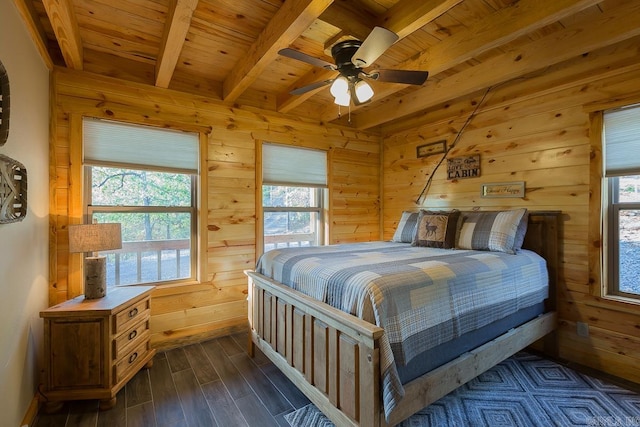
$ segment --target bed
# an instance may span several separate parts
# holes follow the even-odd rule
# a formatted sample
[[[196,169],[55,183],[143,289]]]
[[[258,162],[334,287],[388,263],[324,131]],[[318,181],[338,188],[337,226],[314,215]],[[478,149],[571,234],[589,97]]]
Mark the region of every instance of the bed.
[[[248,302],[250,330],[249,351],[252,355],[256,346],[309,397],[311,401],[337,425],[385,426],[394,425],[520,350],[543,338],[544,351],[554,354],[556,350],[554,331],[556,326],[555,300],[558,260],[558,212],[528,212],[523,248],[508,254],[487,250],[425,248],[405,243],[375,242],[268,252],[262,256],[255,270],[246,272],[249,278]],[[388,281],[394,297],[385,287]]]

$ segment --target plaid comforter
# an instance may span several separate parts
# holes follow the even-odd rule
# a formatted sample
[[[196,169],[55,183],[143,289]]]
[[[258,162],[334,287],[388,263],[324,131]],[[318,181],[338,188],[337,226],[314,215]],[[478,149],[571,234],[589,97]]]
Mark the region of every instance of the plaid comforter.
[[[397,375],[396,364],[404,365],[421,352],[514,313],[520,309],[539,303],[547,297],[548,279],[545,260],[533,252],[522,250],[516,255],[486,251],[454,250],[414,247],[405,243],[383,242],[362,243],[316,247],[276,249],[265,253],[259,260],[256,271],[316,299],[382,327],[385,331],[381,343],[381,357],[383,404],[387,417],[405,393]]]

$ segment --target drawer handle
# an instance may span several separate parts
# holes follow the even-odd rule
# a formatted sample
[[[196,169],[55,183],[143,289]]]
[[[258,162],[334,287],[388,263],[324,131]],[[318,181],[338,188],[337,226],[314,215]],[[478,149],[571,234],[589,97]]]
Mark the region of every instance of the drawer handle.
[[[129,315],[129,318],[132,318],[138,314],[138,310],[139,309],[135,308],[131,310],[128,315]]]
[[[134,362],[137,358],[138,357],[138,353],[136,352],[132,354],[129,358],[129,362],[130,364]]]
[[[128,337],[129,337],[129,340],[133,340],[137,335],[137,330],[135,330],[131,332]]]

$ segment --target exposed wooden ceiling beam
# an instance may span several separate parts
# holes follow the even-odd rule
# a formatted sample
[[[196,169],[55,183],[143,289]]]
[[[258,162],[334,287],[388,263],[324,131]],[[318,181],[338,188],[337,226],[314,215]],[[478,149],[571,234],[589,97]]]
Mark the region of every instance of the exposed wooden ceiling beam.
[[[342,30],[336,37],[332,38],[325,43],[325,51],[330,50],[331,46],[345,36],[363,40],[368,36],[372,29],[377,23],[377,17],[365,11],[356,3],[352,1],[343,1],[339,2],[335,2],[318,18]]]
[[[50,21],[66,64],[68,68],[79,70],[83,70],[83,48],[75,13],[72,4],[70,0],[42,0],[45,9]]]
[[[428,70],[431,77],[465,62],[482,53],[510,42],[522,36],[601,2],[601,0],[520,0],[520,1],[497,11],[483,20],[467,28],[425,50],[418,56],[402,62],[395,67],[399,69]],[[380,89],[376,90],[375,98],[382,99],[409,86],[394,84],[392,85],[379,85]],[[336,118],[335,109],[327,107],[321,115],[321,120],[330,121]],[[352,112],[357,111],[359,107],[353,107]]]
[[[288,46],[298,37],[323,13],[333,0],[287,0],[273,17],[244,57],[236,63],[232,71],[223,84],[223,101],[228,102],[234,102],[238,97],[244,91],[255,81],[271,62],[276,59],[279,50]]]
[[[374,110],[368,111],[366,115],[356,117],[354,123],[357,128],[367,129],[375,126],[451,100],[517,78],[600,48],[640,35],[640,28],[637,24],[637,17],[640,12],[640,3],[632,2],[619,7],[605,10],[599,18],[592,18],[585,22],[577,21],[563,29],[470,68],[455,75],[444,79],[434,85],[427,85],[416,90],[407,95],[383,104]]]
[[[47,48],[47,38],[43,28],[38,18],[32,2],[31,0],[14,0],[16,7],[21,15],[24,22],[45,64],[49,70],[53,70],[53,62]]]
[[[463,1],[461,0],[404,0],[398,2],[379,18],[378,25],[388,29],[396,33],[401,39],[409,35],[448,11]]]
[[[348,25],[342,21],[357,22],[357,27],[361,34],[356,37],[363,41],[377,24],[397,33],[401,39],[409,35],[461,2],[463,0],[402,0],[383,15],[373,20],[368,18],[363,14],[358,14],[357,9],[346,7],[344,3],[336,3],[326,10],[320,17],[335,26]],[[329,79],[335,77],[335,71],[312,70],[296,82],[287,92],[278,97],[278,112],[288,112],[315,94],[318,90],[311,91],[301,95],[292,95],[287,93],[291,90],[318,81]],[[325,119],[330,120],[334,119],[335,109],[331,104],[332,112],[328,115],[323,115]]]
[[[491,16],[427,49],[415,58],[403,62],[398,66],[413,69],[427,69],[434,75],[473,58],[478,55],[491,49],[496,48],[534,31],[601,2],[603,0],[522,0],[495,12]]]
[[[191,20],[199,0],[171,0],[169,7],[169,11],[165,25],[158,57],[155,70],[155,85],[159,87],[168,88],[185,41],[186,36],[191,24]]]

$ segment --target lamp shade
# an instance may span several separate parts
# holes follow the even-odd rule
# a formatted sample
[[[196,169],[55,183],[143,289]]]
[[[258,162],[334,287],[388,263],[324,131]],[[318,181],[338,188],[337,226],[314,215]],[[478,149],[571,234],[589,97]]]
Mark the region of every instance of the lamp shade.
[[[121,228],[121,224],[117,223],[98,223],[94,224],[69,225],[69,253],[97,252],[107,250],[118,249],[122,247]]]
[[[343,76],[338,76],[334,81],[330,88],[330,92],[334,97],[338,98],[342,96],[349,91],[349,83],[347,79]]]
[[[346,107],[350,105],[351,97],[350,92],[346,92],[341,95],[336,97],[335,96],[334,102],[335,104]]]
[[[362,103],[366,102],[370,100],[374,94],[373,90],[369,84],[363,80],[359,80],[355,85],[355,92],[358,102]]]

